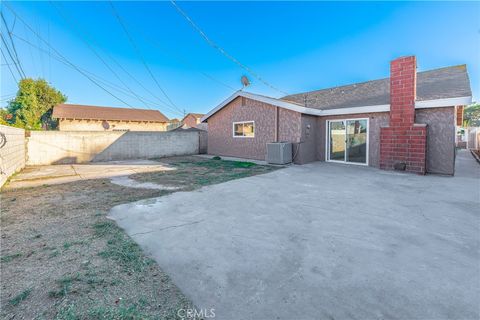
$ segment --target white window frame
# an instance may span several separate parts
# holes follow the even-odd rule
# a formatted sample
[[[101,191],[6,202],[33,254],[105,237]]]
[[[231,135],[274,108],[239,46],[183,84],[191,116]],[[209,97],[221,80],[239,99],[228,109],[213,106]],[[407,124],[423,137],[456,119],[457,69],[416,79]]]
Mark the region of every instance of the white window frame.
[[[341,119],[330,119],[326,120],[326,130],[325,153],[325,162],[334,162],[348,164],[365,166],[369,166],[369,143],[370,129],[369,118],[345,118]],[[366,163],[362,163],[350,162],[346,161],[346,141],[345,144],[345,153],[343,161],[339,160],[330,160],[330,126],[330,122],[344,121],[346,126],[346,122],[350,120],[366,120],[367,126],[366,152]]]
[[[252,121],[243,121],[233,122],[232,125],[232,137],[235,138],[254,138],[255,136],[255,131],[256,127],[255,125],[255,121],[251,120]],[[253,135],[251,136],[236,136],[235,133],[235,125],[238,124],[244,124],[246,123],[252,123],[253,125]]]

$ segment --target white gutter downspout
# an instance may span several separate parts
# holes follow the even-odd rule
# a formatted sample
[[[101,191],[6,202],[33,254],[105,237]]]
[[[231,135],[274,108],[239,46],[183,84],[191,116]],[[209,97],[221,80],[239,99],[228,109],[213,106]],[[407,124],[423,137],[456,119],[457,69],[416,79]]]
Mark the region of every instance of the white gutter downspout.
[[[277,105],[275,108],[275,142],[279,142],[279,108]]]

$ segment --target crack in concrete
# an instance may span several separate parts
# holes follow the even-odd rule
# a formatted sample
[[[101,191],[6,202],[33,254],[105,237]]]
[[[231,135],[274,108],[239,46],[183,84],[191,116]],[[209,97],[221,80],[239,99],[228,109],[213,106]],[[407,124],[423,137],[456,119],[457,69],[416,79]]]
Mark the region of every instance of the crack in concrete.
[[[195,221],[178,225],[175,225],[162,228],[154,230],[146,231],[147,232],[142,232],[131,234],[132,237],[138,235],[142,235],[164,230],[169,229],[181,227],[190,225],[197,224],[204,221],[204,219],[196,221]]]

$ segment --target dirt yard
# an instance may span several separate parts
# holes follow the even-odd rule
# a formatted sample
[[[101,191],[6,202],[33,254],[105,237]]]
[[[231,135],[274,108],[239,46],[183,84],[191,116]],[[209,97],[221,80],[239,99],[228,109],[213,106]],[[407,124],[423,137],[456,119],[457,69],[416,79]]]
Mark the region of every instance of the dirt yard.
[[[82,180],[68,183],[2,191],[1,198],[1,315],[2,319],[176,319],[179,308],[193,308],[192,304],[150,258],[144,255],[140,248],[120,229],[105,217],[111,207],[119,204],[163,195],[177,191],[193,190],[202,186],[269,172],[278,168],[249,163],[206,159],[198,157],[175,157],[158,160],[178,169],[171,171],[141,173],[130,176],[134,181],[154,183],[169,187],[165,190],[157,189],[130,188],[111,183],[110,179]]]

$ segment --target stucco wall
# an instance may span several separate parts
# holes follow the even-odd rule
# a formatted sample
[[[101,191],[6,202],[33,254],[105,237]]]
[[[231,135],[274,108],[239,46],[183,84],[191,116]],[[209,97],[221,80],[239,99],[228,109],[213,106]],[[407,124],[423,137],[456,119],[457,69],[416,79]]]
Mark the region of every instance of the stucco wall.
[[[276,107],[268,104],[253,100],[240,97],[231,102],[226,106],[208,119],[208,154],[238,157],[261,160],[265,160],[266,144],[275,140],[275,119]],[[301,137],[301,114],[296,112],[279,108],[279,141],[299,142]],[[237,137],[233,137],[233,122],[238,122],[240,121],[255,121],[255,137],[251,138]]]
[[[383,126],[387,126],[389,122],[389,115],[388,111],[383,113],[371,113],[348,115],[343,115],[323,117],[317,117],[317,159],[321,161],[325,161],[326,131],[326,120],[343,119],[369,118],[369,154],[368,165],[374,167],[379,167],[380,149],[380,128]]]
[[[92,161],[103,161],[133,159],[144,159],[180,155],[199,154],[199,132],[184,132],[180,131],[160,132],[79,132],[49,131],[32,131],[27,141],[27,165],[41,165],[65,163],[80,163]]]
[[[427,163],[426,167],[427,173],[432,173],[452,175],[454,174],[455,155],[455,110],[454,106],[449,108],[433,108],[416,110],[415,121],[417,123],[423,123],[428,125],[427,130]]]
[[[275,137],[275,119],[276,107],[254,100],[239,97],[209,118],[208,149],[209,154],[221,155],[264,160],[265,158],[266,143],[274,141]],[[369,154],[368,165],[379,168],[380,162],[380,129],[389,125],[389,112],[356,114],[319,117],[305,115],[285,109],[279,108],[279,141],[288,141],[294,143],[293,150],[295,157],[295,162],[300,164],[318,160],[325,161],[326,128],[326,120],[369,118]],[[416,109],[416,123],[428,124],[427,161],[427,173],[453,174],[454,166],[454,156],[455,108]],[[234,121],[255,121],[255,138],[233,138],[232,125]]]
[[[5,135],[6,142],[0,139],[0,188],[11,175],[19,171],[25,167],[25,130],[8,126],[0,125],[0,132]]]
[[[109,125],[109,129],[105,129],[102,124],[102,121],[98,120],[81,120],[59,119],[59,131],[108,131],[121,130],[128,131],[126,130],[135,131],[167,131],[167,123],[153,122],[137,122],[133,121],[129,122],[123,121],[107,121]]]
[[[311,162],[317,160],[317,146],[318,142],[316,138],[317,134],[317,117],[309,115],[303,114],[301,116],[301,143],[294,146],[294,154],[296,150],[295,163],[300,164]]]
[[[205,131],[200,131],[198,132],[199,136],[199,153],[202,154],[206,154],[208,149],[208,133]]]

